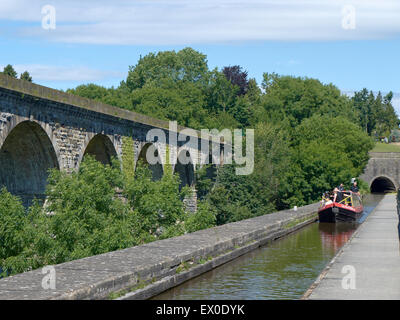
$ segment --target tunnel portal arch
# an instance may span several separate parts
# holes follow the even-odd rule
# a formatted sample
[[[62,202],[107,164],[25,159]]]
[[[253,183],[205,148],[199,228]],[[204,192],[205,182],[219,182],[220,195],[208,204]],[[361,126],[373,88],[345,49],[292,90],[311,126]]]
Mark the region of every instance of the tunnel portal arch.
[[[370,187],[370,191],[373,193],[385,193],[392,192],[396,191],[396,186],[394,182],[388,177],[384,176],[378,176],[372,180]]]

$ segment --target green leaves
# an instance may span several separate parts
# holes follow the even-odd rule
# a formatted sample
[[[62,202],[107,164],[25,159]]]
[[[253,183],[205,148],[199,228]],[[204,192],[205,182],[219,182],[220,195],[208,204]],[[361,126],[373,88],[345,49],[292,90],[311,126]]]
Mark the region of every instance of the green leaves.
[[[0,192],[0,244],[0,260],[20,253],[24,246],[25,240],[25,236],[23,232],[25,226],[27,222],[27,219],[24,208],[21,203],[19,198],[13,196],[3,187]]]
[[[327,85],[322,84],[319,80],[307,78],[297,78],[289,76],[282,76],[275,74],[271,74],[265,73],[263,85],[266,93],[262,98],[262,104],[268,113],[271,121],[280,121],[287,119],[291,127],[295,127],[300,124],[302,120],[310,117],[315,114],[336,116],[341,115],[351,120],[356,118],[350,99],[340,94],[340,90],[331,84]]]
[[[364,88],[363,90],[356,92],[352,100],[354,107],[358,112],[359,122],[364,131],[371,135],[373,134],[379,137],[384,136],[389,136],[391,129],[398,129],[399,124],[399,120],[391,103],[393,95],[391,91],[383,98],[380,92],[375,96],[372,91],[368,92],[368,90]]]
[[[139,162],[136,168],[135,176],[127,180],[125,188],[125,193],[130,205],[137,213],[143,222],[142,227],[144,232],[157,236],[161,235],[170,225],[175,225],[177,221],[184,221],[185,209],[182,201],[185,195],[185,191],[179,191],[179,177],[176,175],[166,174],[158,181],[152,181],[151,171],[143,163]]]
[[[8,64],[8,65],[4,67],[3,72],[0,72],[11,77],[16,78],[18,74],[12,66],[13,65]],[[32,78],[27,70],[24,72],[20,74],[20,79],[27,81],[32,82]]]
[[[216,217],[217,213],[215,209],[206,201],[199,201],[197,207],[197,213],[190,213],[186,219],[185,224],[185,228],[188,233],[212,227],[216,225]]]
[[[307,189],[302,190],[305,202],[309,202],[317,200],[320,194],[326,190],[330,190],[341,183],[347,184],[352,177],[357,177],[362,171],[368,160],[368,151],[371,150],[374,144],[373,140],[355,124],[351,122],[344,117],[336,117],[315,115],[305,120],[295,129],[295,137],[293,143],[296,154],[296,162],[300,165],[300,169],[303,173],[304,178],[308,185]]]
[[[164,51],[156,53],[151,53],[140,59],[138,63],[134,66],[130,66],[126,84],[130,90],[134,90],[142,88],[146,85],[161,87],[164,87],[164,81],[169,80],[173,81],[174,83],[182,81],[195,83],[204,81],[205,76],[208,71],[206,56],[190,48],[186,48],[178,52],[172,51]]]
[[[16,78],[17,78],[17,73],[12,66],[13,65],[7,64],[9,65],[5,66],[2,73],[11,77]]]

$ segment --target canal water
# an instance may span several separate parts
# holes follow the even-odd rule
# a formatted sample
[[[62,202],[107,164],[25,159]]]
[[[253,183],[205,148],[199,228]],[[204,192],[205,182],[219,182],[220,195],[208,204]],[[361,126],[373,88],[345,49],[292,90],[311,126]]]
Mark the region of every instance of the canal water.
[[[221,299],[236,299],[240,300],[251,299],[261,299],[265,300],[280,299],[299,299],[314,281],[338,251],[348,240],[356,229],[358,225],[350,223],[313,223],[292,234],[242,256],[213,270],[188,281],[157,296],[152,299],[185,299],[192,300],[201,299],[208,300]],[[359,221],[363,221],[382,199],[383,195],[371,194],[364,198],[364,214]]]

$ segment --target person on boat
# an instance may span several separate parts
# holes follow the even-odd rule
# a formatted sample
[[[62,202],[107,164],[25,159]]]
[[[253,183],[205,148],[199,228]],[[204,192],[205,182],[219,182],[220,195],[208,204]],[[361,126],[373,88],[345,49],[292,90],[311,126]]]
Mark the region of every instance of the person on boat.
[[[333,192],[334,194],[333,198],[333,202],[337,202],[338,198],[339,189],[338,188],[334,188]]]
[[[357,194],[358,196],[360,195],[358,185],[357,187],[357,183],[358,182],[354,181],[352,186],[351,187],[351,192]]]
[[[321,203],[322,206],[325,206],[332,203],[331,196],[329,192],[327,191],[323,193]]]
[[[335,200],[337,200],[334,202],[341,202],[343,199],[344,186],[342,182],[336,189],[337,189],[337,196]]]

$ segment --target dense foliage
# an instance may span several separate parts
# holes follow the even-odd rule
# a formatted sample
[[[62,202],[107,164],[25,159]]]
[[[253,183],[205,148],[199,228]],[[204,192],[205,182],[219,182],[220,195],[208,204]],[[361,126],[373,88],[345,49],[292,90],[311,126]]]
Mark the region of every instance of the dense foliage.
[[[358,112],[360,126],[369,134],[377,137],[388,136],[393,128],[398,128],[399,124],[399,120],[391,103],[394,94],[390,91],[386,96],[382,97],[381,93],[379,92],[376,97],[372,91],[368,92],[367,88],[360,91],[361,92],[356,92],[352,100],[355,108]]]
[[[140,165],[134,177],[123,176],[118,162],[105,166],[90,157],[85,157],[78,172],[68,174],[52,169],[48,182],[46,205],[42,206],[36,203],[26,212],[19,199],[2,189],[0,196],[0,240],[2,244],[0,248],[0,265],[3,270],[3,275],[16,273],[34,269],[46,265],[59,263],[129,247],[160,239],[195,231],[215,225],[215,213],[206,202],[199,203],[199,214],[194,215],[186,212],[182,200],[185,195],[185,190],[179,192],[179,178],[171,174],[164,175],[161,181],[152,181],[150,169]]]

